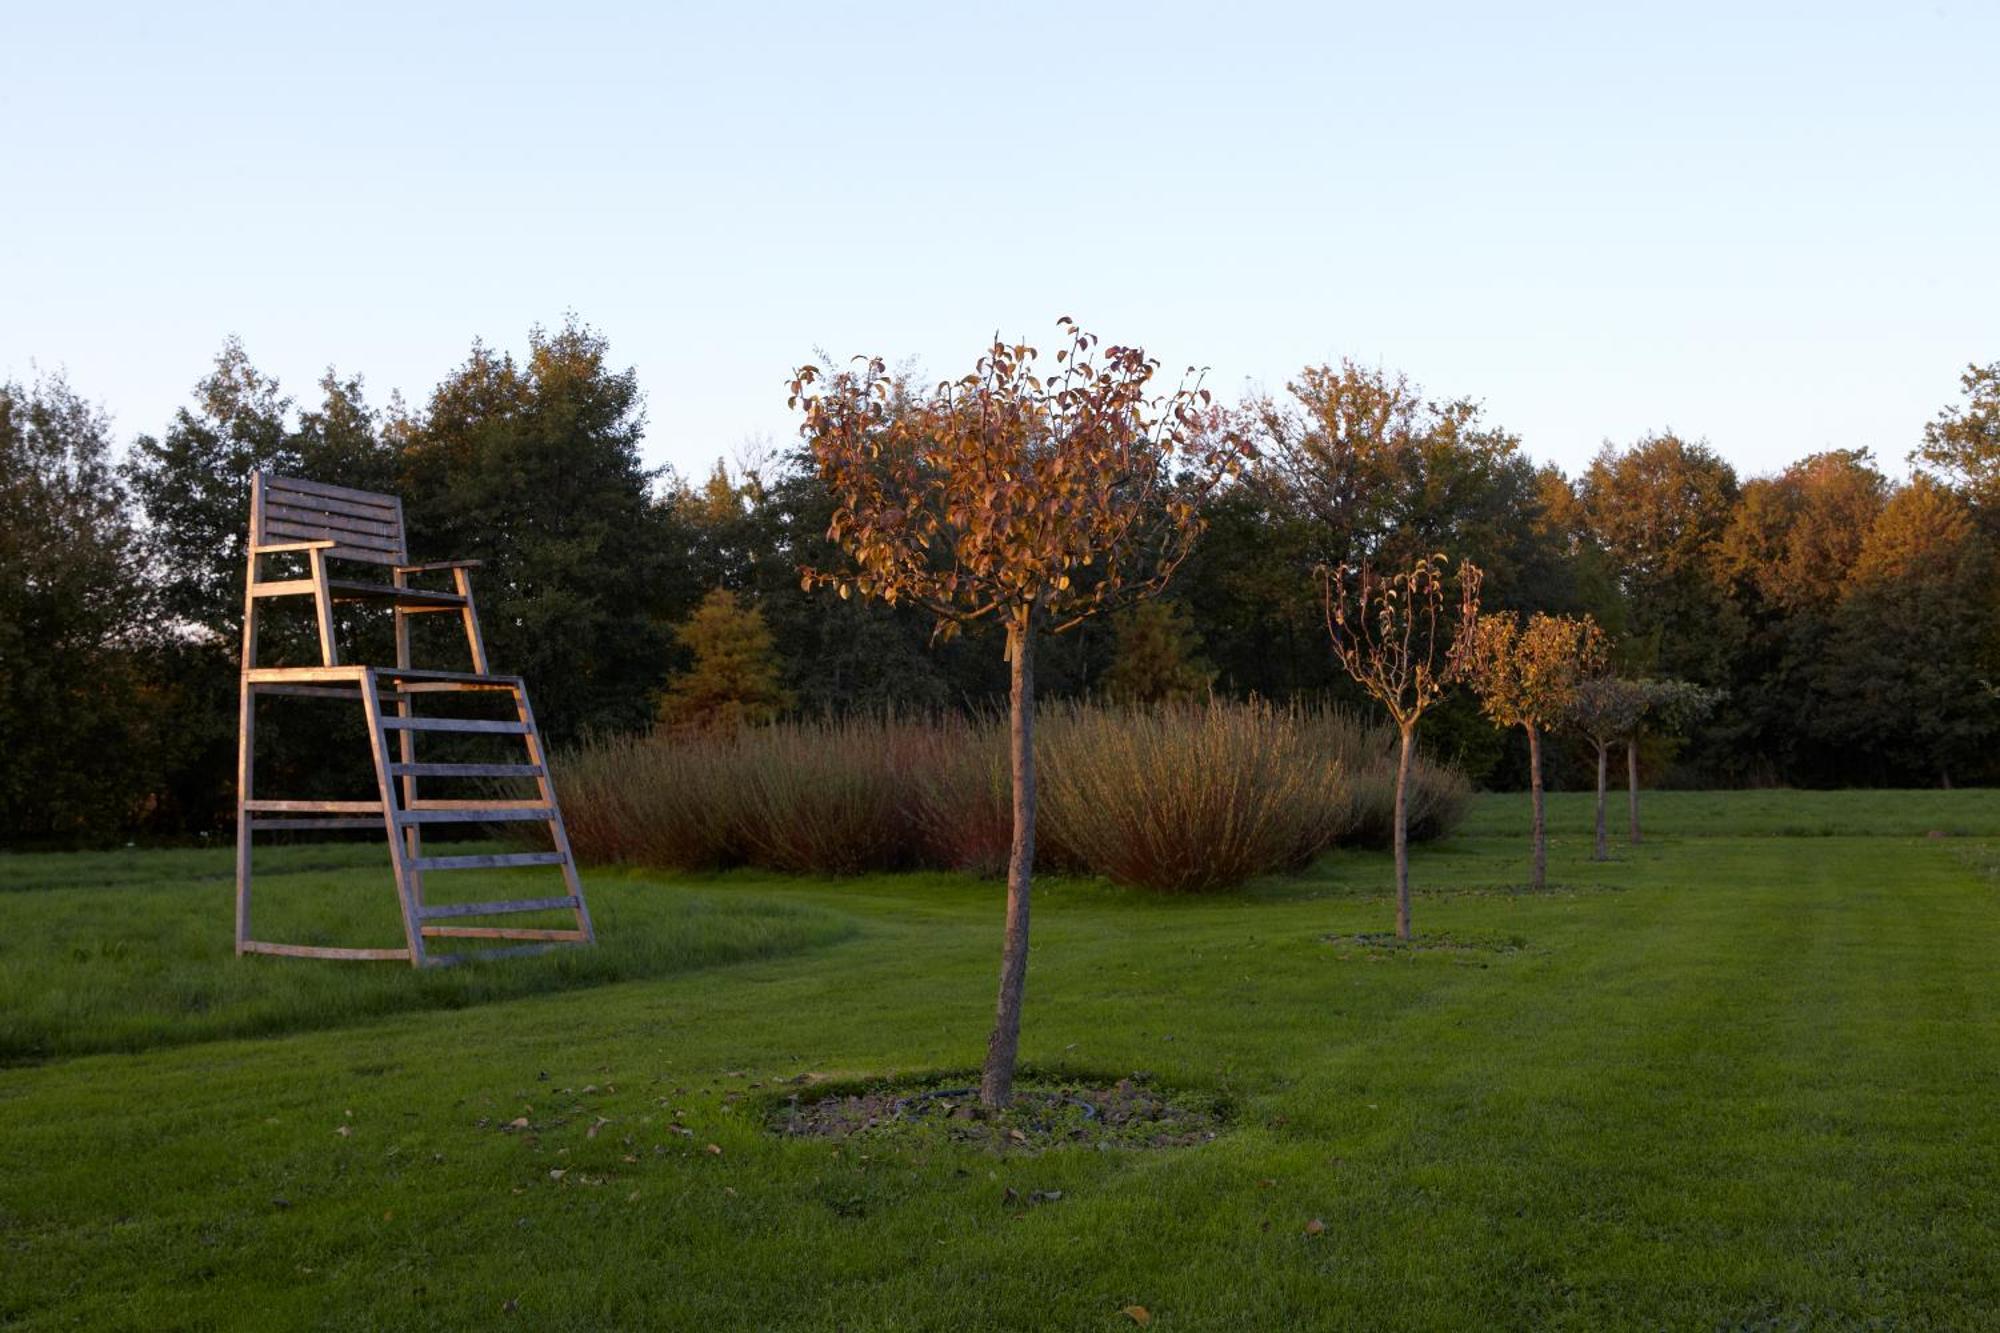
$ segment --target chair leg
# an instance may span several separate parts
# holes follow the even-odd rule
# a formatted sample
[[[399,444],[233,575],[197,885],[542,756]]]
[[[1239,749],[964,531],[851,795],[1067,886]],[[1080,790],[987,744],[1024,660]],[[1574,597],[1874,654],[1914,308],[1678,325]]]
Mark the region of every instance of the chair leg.
[[[333,603],[329,585],[325,556],[322,550],[315,549],[308,553],[314,590],[318,634],[322,655],[322,665],[330,667],[338,665],[338,653],[334,630]]]
[[[252,835],[248,805],[253,795],[254,765],[255,692],[247,674],[257,663],[258,600],[250,592],[256,580],[257,557],[252,553],[247,562],[242,630],[241,669],[239,680],[239,745],[237,761],[235,951],[242,955],[251,936],[250,909],[252,866]]]
[[[463,568],[455,568],[453,572],[455,591],[465,600],[461,613],[473,671],[480,675],[489,675],[489,667],[483,637],[477,615],[469,571]]]
[[[411,962],[419,968],[427,964],[426,952],[411,881],[412,874],[398,817],[399,810],[390,768],[391,762],[376,673],[365,669],[360,683],[362,699],[370,736],[389,849]]]

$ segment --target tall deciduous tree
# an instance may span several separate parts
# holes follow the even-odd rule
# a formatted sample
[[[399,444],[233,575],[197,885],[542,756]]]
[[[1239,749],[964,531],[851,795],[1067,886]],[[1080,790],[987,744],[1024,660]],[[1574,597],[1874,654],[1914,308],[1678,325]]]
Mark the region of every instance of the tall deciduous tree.
[[[1488,717],[1501,727],[1522,726],[1529,740],[1532,813],[1531,887],[1539,889],[1546,886],[1546,849],[1542,741],[1547,730],[1566,716],[1583,681],[1602,672],[1609,652],[1602,631],[1591,618],[1558,617],[1536,612],[1524,623],[1511,615],[1482,615],[1475,630],[1477,642],[1473,679]]]
[[[143,554],[110,453],[110,425],[102,411],[81,398],[58,376],[25,385],[0,381],[0,757],[0,840],[80,841],[120,834],[135,823],[158,775],[140,661],[155,625]]]
[[[842,374],[802,366],[791,384],[791,404],[803,412],[802,433],[835,501],[828,533],[847,553],[844,568],[803,570],[804,583],[925,608],[947,639],[969,625],[997,622],[1004,630],[1010,683],[1013,826],[1000,987],[981,1083],[981,1103],[996,1108],[1011,1101],[1027,962],[1035,816],[1033,669],[1037,639],[1069,629],[1101,610],[1160,590],[1185,557],[1199,530],[1199,501],[1240,465],[1242,446],[1211,429],[1207,392],[1190,382],[1163,396],[1152,389],[1158,363],[1136,347],[1105,346],[1065,317],[1054,369],[1044,379],[1034,347],[996,342],[971,373],[925,394],[909,394],[876,358]]]
[[[605,338],[574,320],[553,331],[532,329],[524,362],[476,343],[466,363],[440,384],[419,416],[394,422],[392,432],[401,441],[406,510],[417,555],[443,551],[486,564],[476,588],[491,657],[502,669],[530,678],[542,729],[557,742],[594,730],[631,730],[647,724],[669,648],[661,589],[672,586],[671,553],[652,494],[653,476],[638,455],[644,431],[643,403],[634,370],[613,368]]]
[[[1936,471],[1961,488],[1970,500],[1990,514],[2000,510],[2000,360],[1982,367],[1971,363],[1961,377],[1964,405],[1946,407],[1924,429],[1923,443],[1913,454],[1911,460]]]
[[[1408,868],[1407,789],[1419,723],[1427,709],[1472,667],[1482,574],[1477,567],[1462,561],[1456,575],[1458,602],[1454,614],[1447,614],[1447,580],[1443,555],[1426,555],[1386,576],[1367,565],[1345,566],[1321,574],[1326,627],[1337,659],[1345,672],[1389,713],[1400,735],[1393,822],[1398,937],[1408,941],[1412,932],[1412,907]]]

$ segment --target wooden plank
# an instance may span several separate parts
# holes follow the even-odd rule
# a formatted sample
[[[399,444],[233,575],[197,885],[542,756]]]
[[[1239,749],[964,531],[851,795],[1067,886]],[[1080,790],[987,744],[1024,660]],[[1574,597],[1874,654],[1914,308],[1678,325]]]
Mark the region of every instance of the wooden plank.
[[[311,574],[316,587],[315,607],[318,637],[322,653],[322,664],[331,668],[339,663],[329,579],[326,564],[327,552],[315,550],[308,553]]]
[[[577,904],[573,896],[549,898],[426,905],[419,910],[419,916],[424,920],[540,911],[572,909]]]
[[[494,927],[439,926],[425,925],[421,932],[428,937],[490,939],[534,940],[557,942],[586,942],[586,936],[579,930],[572,928],[550,929]]]
[[[383,817],[372,818],[354,817],[337,817],[294,819],[269,818],[248,820],[251,830],[261,832],[339,830],[384,830],[386,826]]]
[[[401,531],[392,518],[381,518],[345,513],[330,509],[292,508],[276,503],[267,503],[265,511],[267,522],[279,522],[302,526],[320,526],[342,531],[401,540]]]
[[[239,952],[291,957],[302,957],[352,961],[408,961],[411,957],[409,949],[357,948],[299,945],[247,940],[240,945]]]
[[[394,494],[371,492],[300,478],[284,477],[266,474],[263,479],[266,496],[278,491],[296,491],[327,498],[395,508],[400,502]]]
[[[519,735],[527,733],[528,725],[518,722],[430,717],[390,717],[382,719],[381,726],[388,730],[434,731]]]
[[[421,857],[411,863],[413,867],[422,870],[455,870],[560,864],[564,857],[558,852],[534,852]]]
[[[418,914],[421,904],[420,876],[408,867],[415,840],[398,834],[406,832],[398,827],[389,829],[388,844],[409,956],[413,967],[426,966],[426,947],[420,931]],[[391,761],[383,711],[375,674],[371,671],[364,676],[362,686],[364,714],[369,730],[379,798],[385,811],[394,811],[395,783],[388,770]]]
[[[584,896],[572,849],[561,814],[552,775],[548,770],[548,758],[540,737],[525,686],[514,693],[517,718],[527,729],[524,746],[528,760],[543,768],[544,772],[537,780],[538,791],[550,806],[549,833],[554,849],[563,855],[561,872],[575,902],[576,926],[586,935],[586,941],[594,943],[594,927]]]
[[[498,763],[434,763],[401,763],[392,765],[392,774],[398,776],[454,778],[473,777],[524,778],[540,776],[542,770],[539,765]]]
[[[255,690],[260,696],[267,695],[340,699],[352,701],[360,698],[359,687],[348,687],[278,684],[265,683],[255,685]]]
[[[488,683],[500,685],[511,688],[519,683],[519,677],[498,675],[482,675],[477,673],[445,670],[396,668],[392,669],[378,669],[377,675],[384,679],[407,680],[431,680]]]
[[[315,592],[317,586],[314,580],[307,578],[290,580],[253,582],[249,586],[249,597],[254,598],[310,594]]]
[[[382,807],[380,801],[267,799],[245,801],[245,809],[258,812],[374,813],[380,814]]]
[[[280,484],[265,489],[265,506],[279,505],[312,511],[330,511],[365,517],[380,514],[388,516],[382,521],[395,521],[397,508],[393,497],[384,495],[371,499],[354,499],[323,495],[306,489]]]
[[[255,667],[244,673],[251,683],[277,682],[318,682],[325,681],[358,682],[367,670],[364,666],[350,664],[333,667],[319,666],[291,667]]]
[[[355,547],[374,552],[401,552],[401,540],[392,535],[384,536],[356,530],[341,529],[322,524],[288,521],[268,520],[265,531],[269,536],[304,541],[326,540],[347,547]]]
[[[405,802],[405,810],[546,810],[548,803],[540,797],[523,799],[507,798],[429,799],[418,799]]]
[[[407,610],[431,607],[447,610],[458,610],[464,602],[456,594],[404,588],[359,580],[336,580],[329,581],[336,601],[362,600],[390,601]]]
[[[495,808],[490,803],[478,809],[429,809],[401,812],[396,817],[400,824],[513,822],[546,820],[551,817],[551,807],[537,803],[529,807],[515,808]]]

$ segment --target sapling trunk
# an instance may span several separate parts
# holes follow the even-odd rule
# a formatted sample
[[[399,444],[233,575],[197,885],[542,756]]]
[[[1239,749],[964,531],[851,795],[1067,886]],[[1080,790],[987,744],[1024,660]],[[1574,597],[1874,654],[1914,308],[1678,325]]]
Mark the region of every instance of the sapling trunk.
[[[983,1107],[998,1109],[1010,1104],[1016,1066],[1029,944],[1030,903],[1036,805],[1033,730],[1033,629],[1031,621],[1009,623],[1007,638],[1010,666],[1010,759],[1013,799],[1013,829],[1009,863],[1003,953],[994,1027],[989,1040],[979,1092]]]
[[[1531,888],[1538,890],[1546,887],[1546,859],[1544,793],[1541,754],[1541,735],[1538,727],[1530,724],[1527,728],[1530,747],[1532,818]]]
[[[1629,736],[1626,741],[1626,749],[1628,776],[1628,810],[1629,840],[1632,845],[1639,845],[1641,841],[1639,767],[1636,736]]]
[[[1397,936],[1406,942],[1412,938],[1412,903],[1408,866],[1407,789],[1414,747],[1415,723],[1411,722],[1401,727],[1399,756],[1394,799],[1393,833],[1396,885]]]
[[[1595,814],[1595,835],[1593,859],[1597,861],[1609,861],[1606,810],[1607,799],[1609,742],[1596,741],[1597,775]]]

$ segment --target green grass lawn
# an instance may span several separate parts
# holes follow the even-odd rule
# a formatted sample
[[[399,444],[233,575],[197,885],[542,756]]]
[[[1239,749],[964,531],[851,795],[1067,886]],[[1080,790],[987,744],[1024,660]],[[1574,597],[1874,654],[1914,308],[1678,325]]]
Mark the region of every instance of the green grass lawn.
[[[1024,1057],[1037,1071],[1113,1078],[1139,1071],[1225,1101],[1235,1119],[1214,1143],[1166,1151],[1064,1149],[1006,1157],[954,1145],[780,1140],[762,1130],[759,1108],[795,1075],[962,1072],[982,1051],[998,961],[999,886],[941,875],[814,882],[745,874],[685,881],[608,871],[587,877],[605,943],[595,954],[491,963],[445,972],[228,956],[230,881],[224,852],[0,857],[0,1322],[35,1327],[1118,1329],[1141,1304],[1157,1328],[1992,1328],[2000,1315],[2000,793],[1653,794],[1646,845],[1589,863],[1588,797],[1556,799],[1549,893],[1523,895],[1525,797],[1481,797],[1462,836],[1415,852],[1418,928],[1481,947],[1411,954],[1325,940],[1390,928],[1387,856],[1349,852],[1235,896],[1169,900],[1072,880],[1039,886]],[[295,930],[394,929],[382,875],[354,849],[316,847],[273,856],[271,909]]]

